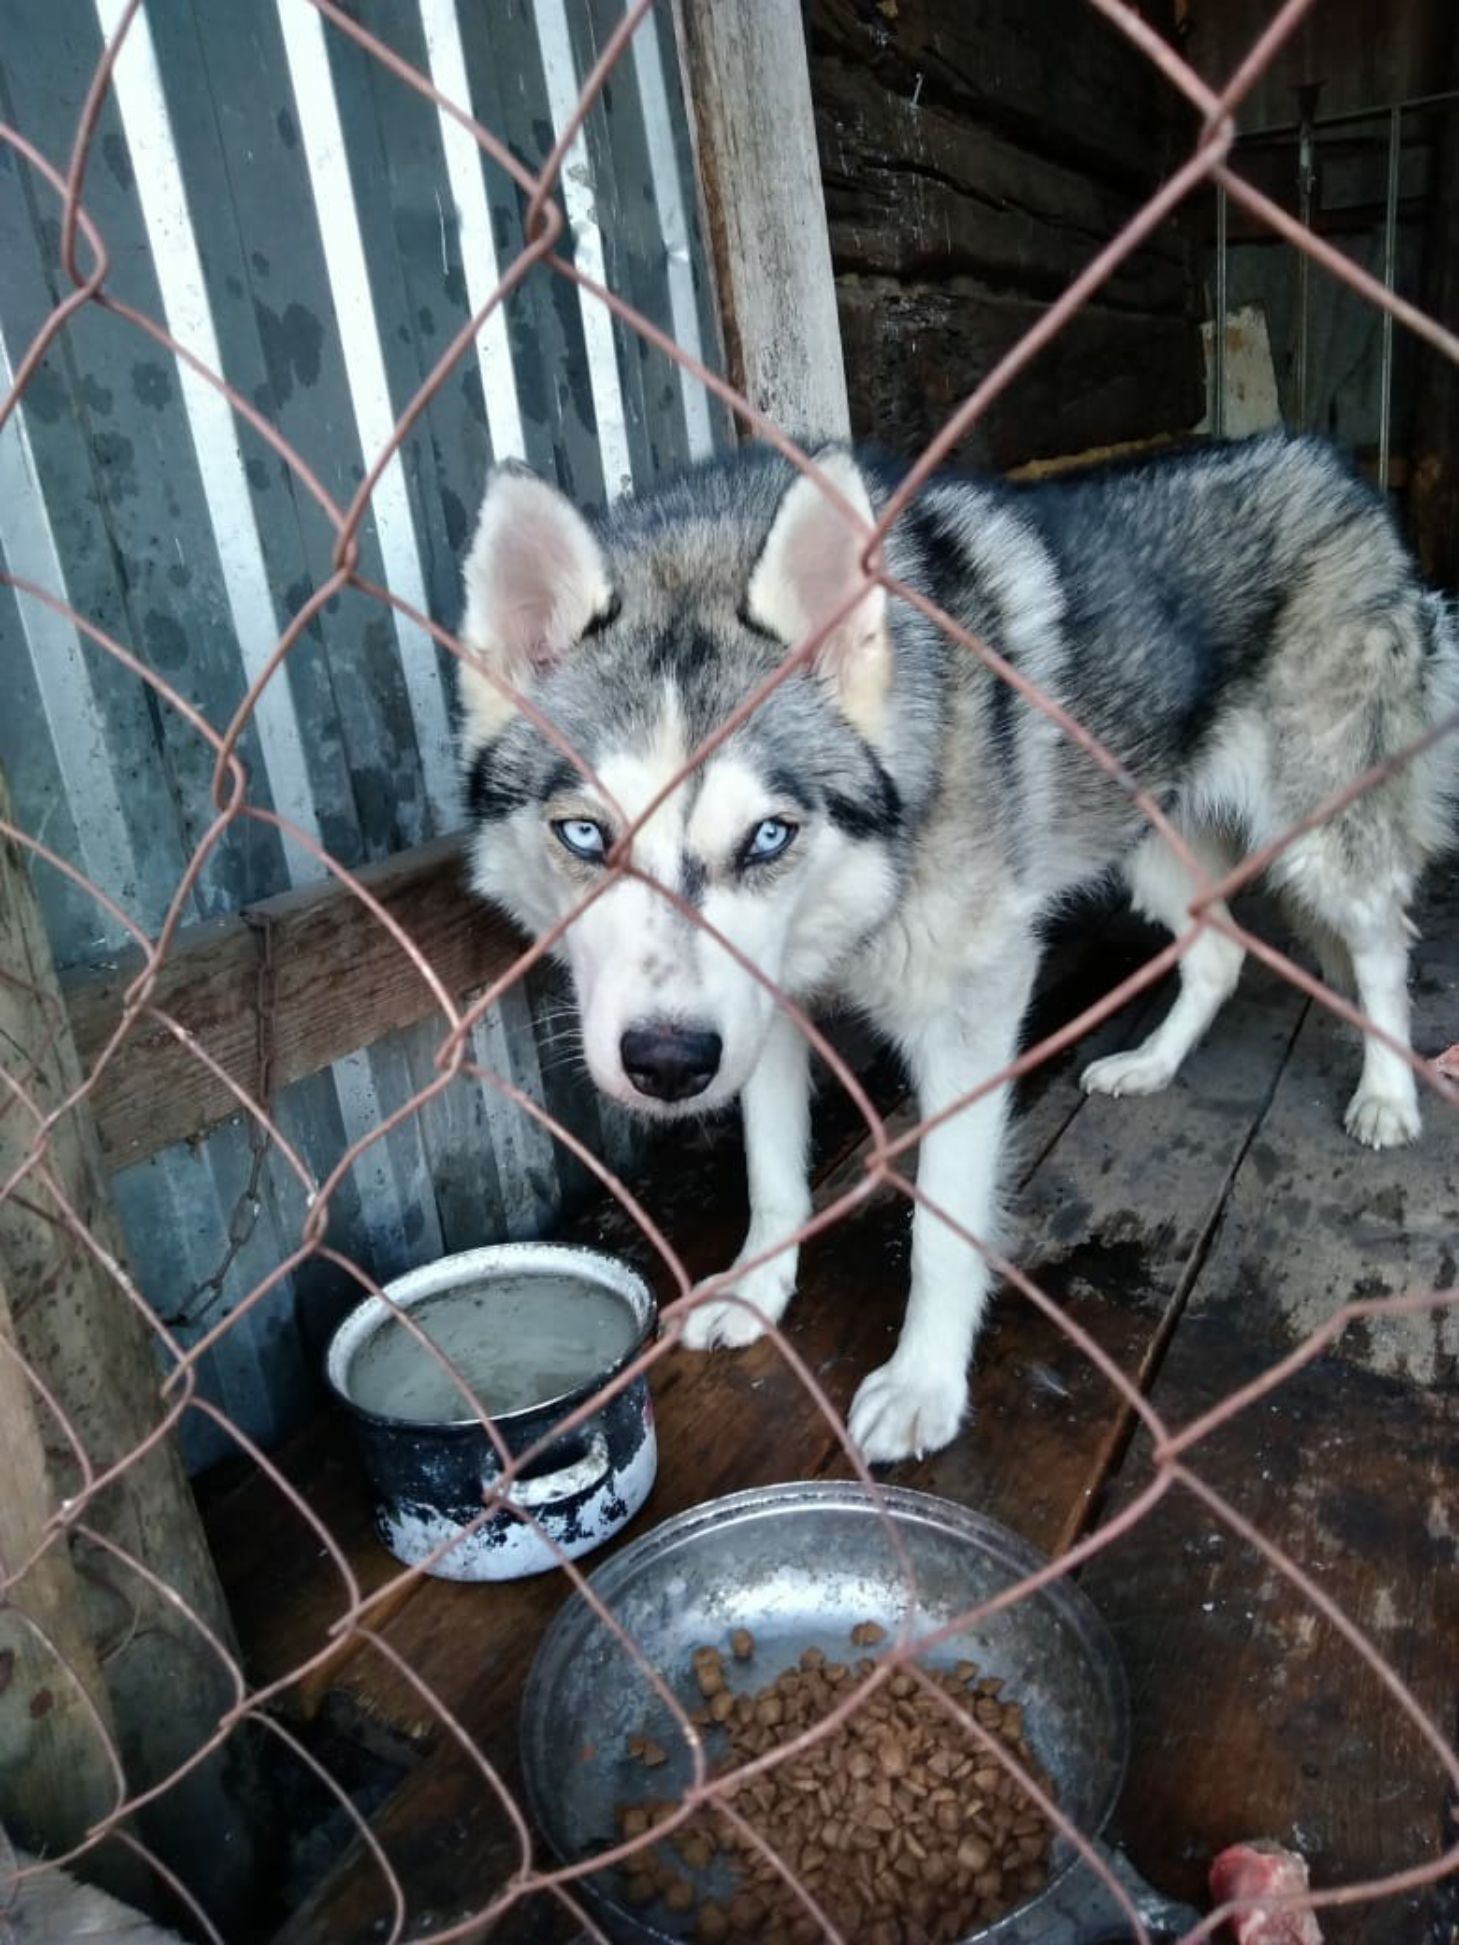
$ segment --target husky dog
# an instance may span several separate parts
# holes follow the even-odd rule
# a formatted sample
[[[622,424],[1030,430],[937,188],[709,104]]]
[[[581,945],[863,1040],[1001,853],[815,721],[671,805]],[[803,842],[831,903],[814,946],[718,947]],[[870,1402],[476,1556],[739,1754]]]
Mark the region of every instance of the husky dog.
[[[1040,918],[1071,889],[1117,869],[1142,913],[1182,935],[1195,881],[1120,788],[1000,677],[906,602],[863,580],[866,532],[778,455],[750,448],[588,518],[531,473],[509,466],[491,475],[467,566],[463,640],[488,672],[526,696],[593,772],[589,779],[482,672],[463,665],[463,733],[476,888],[540,935],[596,890],[558,943],[574,980],[586,1065],[606,1096],[651,1115],[682,1118],[742,1098],[752,1214],[741,1262],[771,1249],[807,1219],[808,1049],[772,993],[857,1007],[904,1055],[924,1118],[938,1115],[1012,1060],[1038,960]],[[1158,800],[1194,858],[1217,877],[1459,707],[1459,645],[1442,601],[1424,589],[1384,502],[1320,442],[1274,434],[1026,485],[939,477],[920,492],[886,537],[886,570],[957,620],[1101,739]],[[1280,852],[1267,873],[1334,979],[1396,1043],[1409,1043],[1407,907],[1422,867],[1448,839],[1458,752],[1452,735]],[[914,1214],[910,1301],[895,1355],[859,1386],[848,1425],[868,1461],[892,1461],[941,1447],[957,1434],[990,1273],[966,1239],[921,1205]],[[1163,1088],[1237,984],[1242,948],[1206,929],[1181,959],[1178,998],[1144,1045],[1089,1066],[1085,1087],[1118,1096]],[[1002,1087],[944,1121],[921,1144],[919,1192],[970,1236],[990,1238],[1008,1104]],[[788,1246],[691,1314],[683,1338],[693,1347],[744,1345],[785,1312],[798,1252]],[[1390,1047],[1369,1036],[1346,1126],[1373,1148],[1409,1141],[1420,1129],[1414,1074]],[[831,447],[817,456],[823,475],[868,527],[893,485],[879,465]],[[849,603],[818,649],[681,782],[683,765],[794,648]],[[630,852],[649,883],[606,875],[620,829],[653,807]],[[660,894],[661,885],[698,911],[717,939]]]

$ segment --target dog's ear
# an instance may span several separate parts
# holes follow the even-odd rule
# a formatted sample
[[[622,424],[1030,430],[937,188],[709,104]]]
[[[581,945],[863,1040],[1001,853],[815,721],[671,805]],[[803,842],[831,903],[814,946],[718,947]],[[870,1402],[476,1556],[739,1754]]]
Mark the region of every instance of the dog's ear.
[[[566,653],[611,605],[612,593],[602,552],[588,524],[558,490],[525,468],[510,463],[494,470],[488,480],[475,535],[465,566],[465,605],[460,639],[498,677],[521,688]],[[511,706],[470,662],[462,662],[461,689],[468,716],[486,728],[497,725]]]
[[[747,613],[752,622],[794,648],[847,602],[864,578],[860,564],[874,516],[866,484],[852,456],[841,448],[827,448],[815,456],[817,465],[866,526],[854,526],[811,478],[798,473],[782,498],[747,590]],[[873,582],[816,650],[815,667],[832,686],[845,713],[862,732],[874,740],[883,724],[892,663],[885,590]]]

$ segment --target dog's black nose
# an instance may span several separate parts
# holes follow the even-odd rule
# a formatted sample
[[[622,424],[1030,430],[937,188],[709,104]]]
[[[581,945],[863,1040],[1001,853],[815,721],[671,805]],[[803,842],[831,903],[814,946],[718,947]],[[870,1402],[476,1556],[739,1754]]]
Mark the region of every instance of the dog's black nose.
[[[621,1036],[620,1053],[624,1070],[637,1092],[654,1099],[670,1102],[687,1099],[704,1092],[718,1071],[723,1045],[719,1033],[692,1027],[658,1023],[630,1028]]]

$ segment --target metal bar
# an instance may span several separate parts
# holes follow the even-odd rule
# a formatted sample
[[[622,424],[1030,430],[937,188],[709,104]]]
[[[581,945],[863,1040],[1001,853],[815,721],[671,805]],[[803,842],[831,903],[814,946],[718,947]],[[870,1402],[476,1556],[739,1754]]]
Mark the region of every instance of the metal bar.
[[[1316,135],[1334,129],[1387,118],[1396,109],[1404,113],[1428,109],[1450,108],[1459,103],[1459,88],[1403,98],[1398,101],[1313,118],[1305,124]],[[1300,121],[1241,132],[1236,138],[1235,146],[1300,136],[1304,123]]]
[[[1226,428],[1225,390],[1228,293],[1228,200],[1224,187],[1218,185],[1216,192],[1216,257],[1212,371],[1213,375],[1212,429],[1215,437],[1223,438]]]
[[[1403,109],[1400,103],[1390,110],[1383,250],[1383,284],[1390,292],[1396,287],[1396,238]],[[1381,491],[1388,491],[1391,423],[1391,400],[1394,327],[1392,312],[1383,310],[1381,324],[1380,397],[1378,480]]]

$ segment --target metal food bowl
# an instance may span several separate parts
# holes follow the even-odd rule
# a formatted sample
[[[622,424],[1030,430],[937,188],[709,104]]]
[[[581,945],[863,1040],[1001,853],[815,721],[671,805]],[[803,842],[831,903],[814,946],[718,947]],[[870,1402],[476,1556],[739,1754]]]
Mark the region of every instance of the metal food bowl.
[[[397,1559],[439,1577],[461,1581],[499,1581],[555,1570],[561,1555],[576,1558],[614,1537],[642,1508],[656,1477],[657,1447],[648,1379],[639,1374],[578,1428],[552,1443],[534,1465],[511,1484],[504,1496],[531,1515],[529,1523],[505,1507],[483,1520],[482,1509],[503,1468],[500,1454],[480,1419],[452,1395],[448,1416],[438,1421],[395,1416],[367,1407],[356,1394],[361,1358],[402,1312],[459,1300],[476,1330],[476,1347],[491,1345],[505,1325],[490,1301],[494,1290],[534,1283],[612,1297],[627,1313],[627,1336],[603,1362],[557,1393],[494,1414],[495,1435],[514,1458],[530,1452],[576,1409],[626,1369],[654,1334],[658,1306],[643,1279],[628,1266],[595,1250],[560,1244],[518,1243],[488,1246],[451,1255],[411,1271],[361,1302],[339,1325],[327,1353],[326,1378],[352,1419],[371,1487],[376,1534]],[[511,1320],[514,1346],[530,1338],[530,1316]]]
[[[748,1679],[759,1688],[817,1646],[832,1660],[854,1659],[850,1630],[869,1619],[895,1633],[909,1618],[918,1635],[932,1631],[1039,1568],[1043,1557],[1010,1531],[954,1504],[916,1492],[886,1487],[873,1499],[855,1482],[775,1485],[710,1502],[660,1525],[591,1575],[591,1588],[688,1711],[701,1703],[691,1670],[691,1652],[704,1644],[725,1647],[732,1628],[748,1627],[756,1643]],[[618,1841],[615,1812],[625,1803],[679,1795],[692,1779],[688,1745],[637,1662],[577,1594],[557,1614],[539,1648],[523,1698],[522,1755],[527,1802],[537,1829],[561,1862],[577,1862]],[[1088,1599],[1064,1578],[944,1641],[924,1660],[940,1668],[968,1658],[1006,1681],[1008,1696],[1025,1704],[1026,1732],[1067,1816],[1092,1840],[1101,1837],[1124,1781],[1129,1736],[1127,1690],[1114,1643]],[[1004,1945],[1103,1945],[1131,1936],[1128,1921],[1100,1879],[1064,1838],[1056,1838],[1047,1889],[971,1937]],[[609,1869],[583,1880],[594,1917],[612,1937],[626,1941],[668,1941],[692,1936],[693,1914],[678,1919],[655,1905],[647,1917],[622,1905],[622,1875]],[[1176,1937],[1198,1921],[1196,1912],[1158,1898],[1118,1853],[1100,1849],[1154,1938]],[[651,1735],[668,1751],[668,1762],[648,1773],[627,1751],[629,1737]],[[908,1616],[904,1572],[887,1530],[889,1516],[905,1548],[916,1582],[916,1606]],[[702,1896],[723,1898],[729,1889],[726,1865],[716,1859],[696,1885]]]

